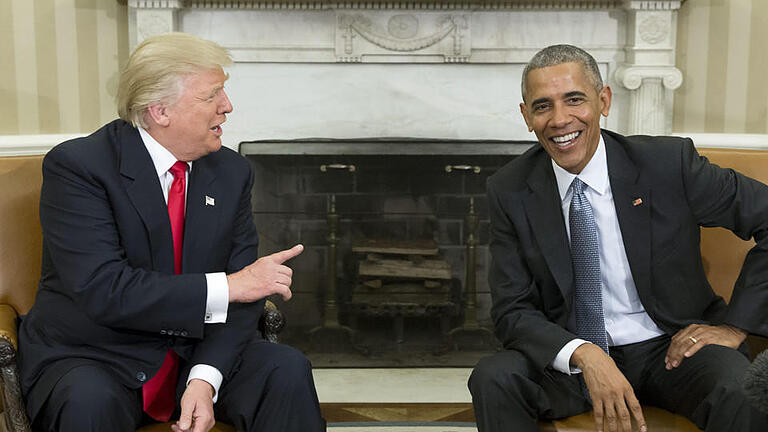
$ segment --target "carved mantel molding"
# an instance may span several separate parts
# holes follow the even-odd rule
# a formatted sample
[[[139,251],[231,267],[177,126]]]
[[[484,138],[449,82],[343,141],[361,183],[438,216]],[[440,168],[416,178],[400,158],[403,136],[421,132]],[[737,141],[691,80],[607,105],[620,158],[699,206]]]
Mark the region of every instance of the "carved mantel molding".
[[[242,0],[184,0],[185,7],[192,8],[225,9],[296,10],[327,10],[350,9],[387,10],[517,10],[545,9],[549,10],[558,9],[608,9],[620,7],[625,0],[511,0],[503,1],[473,0],[438,0],[434,1],[414,0],[386,1],[353,0],[343,1],[294,1],[290,0],[276,1]],[[645,2],[647,3],[670,3],[664,0],[663,2]]]
[[[539,48],[564,41],[581,46],[593,54],[603,70],[605,81],[616,90],[612,113],[603,126],[623,132],[668,133],[671,127],[672,91],[682,83],[682,74],[675,67],[676,24],[681,0],[428,0],[377,1],[373,0],[320,1],[316,0],[128,0],[130,49],[148,36],[171,31],[185,31],[215,41],[231,51],[236,67],[262,71],[257,64],[300,65],[316,89],[304,94],[335,88],[343,75],[354,82],[370,80],[369,86],[355,87],[355,92],[374,98],[386,115],[377,112],[359,120],[360,109],[345,110],[351,98],[341,96],[350,85],[324,96],[325,103],[334,104],[339,112],[330,109],[328,118],[345,113],[334,130],[356,137],[358,128],[386,133],[400,134],[404,125],[412,125],[411,136],[446,136],[471,139],[486,135],[508,139],[529,139],[525,125],[508,126],[512,114],[499,115],[515,104],[519,95],[512,85],[505,90],[513,100],[495,105],[494,111],[472,99],[481,94],[496,94],[490,86],[507,85],[506,76],[518,81],[523,66]],[[408,71],[419,70],[458,80],[441,84],[446,91],[429,93],[430,83],[415,88],[407,81]],[[295,107],[285,107],[285,115],[280,115],[284,98],[276,96],[268,102],[275,106],[272,126],[295,114]],[[432,107],[412,114],[406,122],[399,118],[403,98],[419,101],[415,106]],[[242,125],[231,122],[229,140],[247,140],[255,137],[235,135],[252,127],[244,120]],[[314,124],[330,125],[311,116],[294,120],[307,128],[307,136],[317,136]],[[271,138],[297,133],[294,128],[273,127],[272,132],[263,132]],[[460,64],[460,69],[445,75],[429,65]],[[468,70],[481,69],[496,72],[496,84]],[[276,82],[271,88],[305,88],[268,75]],[[374,64],[378,66],[362,68],[344,67],[341,63]],[[239,114],[257,115],[258,107],[240,108]],[[250,82],[242,84],[246,91],[265,92]],[[428,97],[447,98],[451,103],[423,100]],[[469,122],[474,115],[490,123],[481,127],[482,122]],[[475,92],[467,92],[467,79],[475,86]],[[331,73],[328,65],[339,65]],[[460,120],[443,123],[448,117]],[[230,83],[238,83],[235,74]],[[409,68],[395,67],[407,63]]]

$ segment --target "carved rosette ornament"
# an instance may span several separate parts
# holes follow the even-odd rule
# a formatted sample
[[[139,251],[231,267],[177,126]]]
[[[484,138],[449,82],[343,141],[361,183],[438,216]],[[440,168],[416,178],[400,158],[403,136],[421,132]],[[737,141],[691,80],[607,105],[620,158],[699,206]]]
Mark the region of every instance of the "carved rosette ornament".
[[[358,14],[339,14],[337,18],[338,26],[336,54],[338,62],[361,62],[364,55],[417,55],[443,56],[445,62],[466,62],[469,58],[469,45],[465,41],[469,34],[469,19],[467,15],[401,14],[391,16],[383,23],[382,14]],[[433,30],[425,35],[421,20],[434,22]]]
[[[666,14],[654,13],[649,13],[641,19],[639,27],[639,33],[642,40],[647,43],[653,45],[657,44],[665,40],[668,36],[670,32],[670,25],[669,20]]]
[[[419,27],[419,22],[417,17],[413,15],[395,15],[388,21],[388,28],[389,34],[398,39],[409,39],[413,38],[417,35]]]
[[[168,18],[165,14],[153,13],[150,12],[141,14],[141,24],[137,27],[139,39],[141,41],[149,37],[156,35],[173,31],[172,24],[168,19]]]
[[[130,40],[130,49],[131,51],[140,43],[147,38],[159,34],[176,31],[178,30],[177,13],[183,6],[181,0],[129,0],[128,4],[130,11],[135,17],[135,26],[133,30],[129,32]]]

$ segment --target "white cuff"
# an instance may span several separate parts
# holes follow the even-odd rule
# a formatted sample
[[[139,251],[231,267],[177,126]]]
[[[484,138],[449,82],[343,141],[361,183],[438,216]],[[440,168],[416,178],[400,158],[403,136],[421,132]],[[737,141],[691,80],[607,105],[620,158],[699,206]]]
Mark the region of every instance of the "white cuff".
[[[569,375],[582,372],[579,368],[570,366],[570,360],[573,353],[579,346],[590,342],[576,338],[567,343],[558,353],[553,361],[552,367],[556,370]]]
[[[197,364],[191,369],[186,383],[187,387],[192,379],[200,379],[210,384],[214,388],[213,402],[215,403],[218,397],[219,391],[223,378],[222,373],[212,366],[204,364]]]
[[[205,274],[207,283],[207,287],[206,310],[204,320],[204,324],[222,323],[226,323],[229,300],[229,289],[226,274],[222,272],[220,273],[209,273]]]

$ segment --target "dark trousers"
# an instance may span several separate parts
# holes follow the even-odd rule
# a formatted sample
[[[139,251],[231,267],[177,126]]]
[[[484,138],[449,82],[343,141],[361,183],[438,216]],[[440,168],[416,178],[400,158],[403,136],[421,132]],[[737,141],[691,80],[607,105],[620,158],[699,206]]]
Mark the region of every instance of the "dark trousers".
[[[313,432],[325,430],[309,362],[300,352],[290,347],[261,340],[252,343],[244,350],[240,364],[230,380],[223,383],[214,410],[216,420],[234,425],[238,431],[258,432]],[[127,388],[118,382],[108,369],[97,364],[76,367],[71,370],[57,383],[33,424],[34,431],[84,432],[89,431],[120,431],[133,432],[150,420],[142,411],[141,390]],[[178,407],[174,418],[178,419]]]
[[[749,363],[745,355],[736,350],[716,345],[706,346],[692,357],[683,360],[677,369],[666,370],[664,359],[671,338],[664,336],[644,342],[610,348],[611,356],[632,386],[641,403],[663,408],[687,417],[703,430],[714,432],[728,431],[733,432],[768,431],[768,418],[752,408],[741,390],[740,380]],[[582,374],[567,375],[549,368],[542,373],[534,369],[528,360],[520,352],[507,350],[481,360],[475,368],[469,381],[479,432],[514,431],[538,431],[538,420],[551,420],[575,415],[591,410],[591,404],[582,391],[583,379]]]

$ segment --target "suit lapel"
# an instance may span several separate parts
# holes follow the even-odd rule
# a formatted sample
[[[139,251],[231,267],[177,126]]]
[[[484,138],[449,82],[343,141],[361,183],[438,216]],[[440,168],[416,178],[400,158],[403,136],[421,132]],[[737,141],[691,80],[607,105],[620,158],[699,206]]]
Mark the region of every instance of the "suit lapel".
[[[534,233],[539,244],[543,255],[569,309],[572,301],[572,295],[573,275],[569,244],[562,214],[561,203],[549,157],[542,151],[542,156],[535,162],[537,166],[533,167],[528,182],[530,189],[527,196],[523,197],[523,204]]]
[[[221,200],[225,199],[224,194],[220,192],[217,186],[216,176],[209,159],[204,157],[194,162],[191,170],[187,194],[186,212],[182,268],[187,272],[201,272],[210,271],[204,266],[208,259],[205,253],[200,252],[211,250],[217,231],[220,209],[223,204]]]
[[[608,171],[614,202],[626,252],[632,274],[639,294],[648,293],[650,288],[651,228],[650,212],[652,199],[650,189],[639,181],[639,171],[630,159],[621,144],[608,134],[603,134],[606,148]]]
[[[150,245],[153,268],[166,273],[173,273],[174,269],[172,241],[170,223],[168,216],[167,207],[154,165],[136,129],[127,125],[119,141],[121,155],[120,170],[127,194],[143,222],[147,233],[147,238]]]

